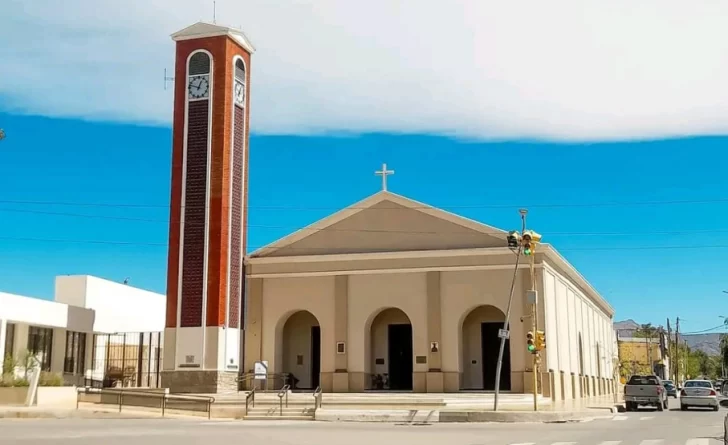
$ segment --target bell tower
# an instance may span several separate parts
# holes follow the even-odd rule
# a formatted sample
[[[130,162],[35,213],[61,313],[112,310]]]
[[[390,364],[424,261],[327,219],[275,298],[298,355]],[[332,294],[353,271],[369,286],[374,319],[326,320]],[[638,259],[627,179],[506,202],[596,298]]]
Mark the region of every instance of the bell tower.
[[[237,390],[236,378],[241,366],[241,333],[245,286],[243,261],[246,245],[250,62],[254,49],[247,37],[238,29],[200,22],[171,35],[176,44],[174,100],[172,174],[165,333],[162,385],[175,393],[216,393]]]

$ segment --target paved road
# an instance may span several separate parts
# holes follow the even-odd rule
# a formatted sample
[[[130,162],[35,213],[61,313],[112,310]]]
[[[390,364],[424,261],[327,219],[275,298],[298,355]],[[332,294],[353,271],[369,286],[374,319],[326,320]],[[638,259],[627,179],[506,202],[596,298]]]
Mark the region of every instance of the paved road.
[[[399,445],[407,444],[426,445],[683,445],[720,445],[723,432],[722,421],[728,410],[681,412],[673,399],[671,410],[663,412],[645,411],[621,414],[611,419],[598,419],[584,423],[550,424],[441,424],[415,426],[409,425],[308,422],[257,422],[160,419],[128,420],[14,420],[0,421],[0,445],[189,445],[196,444],[213,445],[226,443],[260,445]]]

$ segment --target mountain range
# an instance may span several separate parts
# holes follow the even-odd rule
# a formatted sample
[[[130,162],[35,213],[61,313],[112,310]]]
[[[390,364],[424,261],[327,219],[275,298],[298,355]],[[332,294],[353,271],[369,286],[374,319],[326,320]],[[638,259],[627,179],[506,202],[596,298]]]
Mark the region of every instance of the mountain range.
[[[685,340],[691,349],[702,351],[709,355],[720,355],[720,339],[721,333],[706,333],[704,334],[696,334],[680,335],[681,339]],[[640,326],[640,324],[631,319],[630,319],[614,323],[614,329],[623,336],[630,336],[629,332],[635,332]]]

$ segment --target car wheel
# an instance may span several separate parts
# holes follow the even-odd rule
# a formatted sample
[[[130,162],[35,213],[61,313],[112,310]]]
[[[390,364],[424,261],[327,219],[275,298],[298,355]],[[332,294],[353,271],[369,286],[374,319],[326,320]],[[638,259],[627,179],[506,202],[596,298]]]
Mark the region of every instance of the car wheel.
[[[657,411],[662,412],[664,410],[664,406],[663,402],[659,402],[657,406]]]
[[[714,410],[712,411],[719,411],[719,406],[715,406],[711,408]]]
[[[663,405],[665,409],[669,409],[669,399],[667,399],[665,400]]]
[[[681,411],[687,411],[688,407],[686,405],[682,405],[681,403]]]

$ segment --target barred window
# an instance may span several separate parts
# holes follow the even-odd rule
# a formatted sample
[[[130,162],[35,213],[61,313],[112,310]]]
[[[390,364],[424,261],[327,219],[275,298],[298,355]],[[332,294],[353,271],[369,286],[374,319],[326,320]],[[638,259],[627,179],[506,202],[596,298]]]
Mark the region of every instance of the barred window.
[[[64,361],[64,373],[83,375],[85,371],[86,333],[68,331],[66,335],[66,347]]]
[[[28,352],[34,355],[40,363],[40,369],[43,371],[50,371],[51,369],[52,346],[53,340],[53,329],[30,326],[29,330],[27,348]]]

